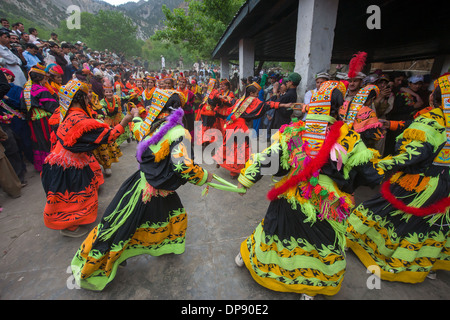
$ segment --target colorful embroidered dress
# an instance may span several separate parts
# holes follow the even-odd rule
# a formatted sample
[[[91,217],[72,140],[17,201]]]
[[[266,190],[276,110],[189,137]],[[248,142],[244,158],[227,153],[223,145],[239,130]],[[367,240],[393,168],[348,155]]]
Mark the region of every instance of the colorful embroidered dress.
[[[368,98],[371,92],[375,92],[375,97],[378,96],[380,89],[374,85],[368,85],[360,90],[354,98],[350,101],[345,101],[339,111],[341,119],[351,128],[360,134],[366,146],[370,147],[374,146],[376,142],[383,138],[382,126],[381,122],[379,122],[375,111],[368,106],[365,105]]]
[[[120,123],[124,117],[124,115],[122,112],[121,98],[115,94],[113,97],[113,101],[108,101],[106,98],[101,100],[100,103],[103,108],[104,118],[104,122],[108,124],[111,127],[113,127]],[[128,126],[127,126],[124,133],[118,138],[116,142],[119,147],[125,141],[131,137],[131,132]]]
[[[450,90],[444,91],[445,82],[450,85],[447,79],[440,78],[441,82],[442,95],[444,114],[442,109],[436,108],[429,112],[418,116],[397,139],[395,155],[378,160],[376,166],[379,175],[384,177],[394,173],[382,186],[381,195],[364,202],[355,209],[348,220],[349,224],[347,232],[348,245],[366,266],[379,266],[382,280],[416,283],[422,282],[431,270],[450,270],[449,210],[450,204],[450,182],[449,169],[450,161],[449,150],[450,134],[449,130]]]
[[[114,278],[120,263],[133,256],[144,254],[155,256],[166,254],[182,254],[185,250],[185,236],[187,228],[187,214],[176,191],[181,186],[188,182],[200,186],[206,182],[208,173],[192,161],[188,152],[190,147],[189,134],[182,126],[183,110],[178,108],[151,134],[141,126],[146,125],[139,116],[133,120],[135,137],[141,137],[141,132],[147,132],[138,146],[137,157],[140,169],[124,182],[104,214],[101,222],[85,240],[72,260],[72,270],[77,282],[82,288],[98,291],[103,290]],[[175,94],[163,103],[168,106],[174,105],[177,95]],[[152,110],[148,114],[156,113],[165,114],[160,111]],[[181,106],[179,102],[175,104]]]
[[[196,116],[196,121],[201,121],[202,125],[201,127],[201,131],[196,133],[194,137],[195,144],[200,145],[207,144],[211,143],[215,141],[215,137],[209,129],[213,128],[216,120],[215,113],[214,109],[219,102],[219,97],[218,99],[219,91],[215,88],[218,80],[211,78],[208,84],[207,91],[204,96],[203,100],[199,107],[199,111]]]
[[[225,134],[223,137],[223,142],[213,157],[217,164],[229,171],[232,176],[238,176],[240,172],[244,167],[250,156],[249,131],[246,121],[260,119],[270,109],[277,109],[281,103],[272,101],[264,102],[255,97],[244,97],[237,101],[235,105],[228,110],[228,116],[224,128]]]
[[[33,163],[36,170],[40,172],[45,158],[49,154],[51,147],[51,128],[49,124],[49,119],[58,107],[58,102],[48,89],[38,84],[33,84],[29,80],[25,85],[25,86],[21,96],[21,111],[25,113],[31,130],[31,137],[34,160]]]
[[[220,102],[219,103],[215,109],[216,115],[216,120],[214,126],[215,128],[220,130],[225,137],[225,129],[226,119],[229,114],[229,108],[233,106],[236,102],[236,100],[233,92],[229,90],[225,91],[221,90],[220,95],[224,98],[219,98]]]
[[[275,137],[275,143],[262,153],[253,155],[242,171],[238,179],[241,184],[249,188],[267,174],[274,165],[279,165],[276,176],[283,177],[268,194],[270,204],[264,219],[247,239],[241,243],[240,252],[245,265],[256,282],[265,287],[276,291],[302,293],[312,296],[319,294],[334,295],[340,290],[346,268],[346,260],[344,255],[346,220],[353,206],[352,192],[361,184],[373,184],[377,181],[370,181],[372,166],[370,161],[374,155],[373,151],[366,148],[358,133],[352,130],[344,123],[329,116],[331,110],[337,117],[337,111],[343,100],[343,94],[336,87],[337,83],[330,83],[313,97],[316,106],[310,106],[306,122],[299,122],[283,126]],[[326,128],[323,139],[320,133],[322,123]]]
[[[153,96],[154,90],[155,92],[156,87],[154,87],[150,89],[147,88],[143,91],[142,96],[142,102],[144,106],[146,109],[151,106],[151,101]]]
[[[119,158],[123,155],[116,141],[114,141],[108,144],[103,144],[93,151],[93,154],[101,166],[105,169],[111,168],[112,164],[119,162]],[[105,114],[103,107],[98,100],[98,96],[92,92],[92,97],[88,106],[92,109],[92,117],[101,122],[104,122]]]

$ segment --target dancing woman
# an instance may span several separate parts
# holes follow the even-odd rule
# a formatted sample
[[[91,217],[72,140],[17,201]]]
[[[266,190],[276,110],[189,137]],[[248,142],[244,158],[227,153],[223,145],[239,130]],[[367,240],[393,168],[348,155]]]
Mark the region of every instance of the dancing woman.
[[[279,159],[279,169],[276,176],[283,177],[268,194],[270,204],[264,219],[241,245],[240,251],[235,261],[240,266],[245,265],[256,282],[265,287],[275,291],[300,293],[304,299],[311,299],[318,294],[335,295],[340,291],[346,268],[346,261],[344,253],[345,243],[346,217],[350,214],[353,203],[352,194],[359,184],[374,184],[378,182],[369,180],[375,174],[371,160],[374,156],[374,152],[366,147],[358,134],[341,121],[337,121],[339,108],[343,103],[343,97],[346,89],[343,83],[336,81],[326,81],[313,96],[305,122],[301,121],[283,126],[275,137],[275,143],[264,152],[252,156],[238,178],[239,187],[249,188],[262,178],[265,169],[274,165],[268,159]]]
[[[132,119],[131,115],[126,116],[122,121],[113,128],[106,124],[93,119],[88,100],[89,86],[85,83],[79,81],[71,80],[66,85],[61,87],[59,94],[60,98],[60,106],[59,110],[60,122],[56,127],[55,143],[50,154],[45,159],[41,176],[43,186],[47,199],[44,211],[44,221],[46,226],[51,229],[59,230],[63,236],[78,237],[84,235],[88,230],[80,226],[96,222],[98,207],[98,186],[104,182],[100,166],[92,153],[99,145],[111,143],[124,132],[124,128]]]
[[[47,80],[47,74],[42,66],[38,65],[30,69],[29,78],[23,89],[21,99],[21,109],[26,115],[31,131],[31,135],[33,154],[33,162],[35,170],[41,173],[43,163],[46,156],[50,153],[51,145],[51,128],[49,124],[49,119],[58,107],[57,97],[53,96],[51,92],[46,88]]]
[[[265,115],[267,111],[271,109],[287,108],[293,105],[291,104],[270,101],[264,102],[257,97],[262,88],[255,82],[247,86],[245,96],[238,100],[232,107],[228,109],[228,116],[223,128],[224,134],[222,143],[213,157],[217,164],[230,172],[231,177],[236,178],[244,167],[250,156],[249,129],[246,121],[259,119]]]
[[[421,283],[428,277],[434,278],[434,270],[450,270],[449,214],[450,204],[450,177],[449,173],[450,159],[450,147],[449,143],[450,131],[449,113],[450,109],[450,75],[439,77],[435,84],[435,88],[431,96],[431,103],[434,107],[430,112],[419,115],[396,140],[396,153],[376,162],[378,176],[388,178],[381,188],[381,195],[364,202],[354,210],[348,220],[349,224],[347,231],[348,244],[365,266],[378,266],[382,280],[412,283]]]
[[[100,291],[115,278],[118,266],[128,258],[143,254],[158,256],[166,254],[182,254],[185,250],[185,236],[187,228],[187,214],[176,191],[181,186],[189,182],[200,187],[213,179],[206,171],[192,161],[188,151],[190,147],[190,135],[182,125],[184,113],[182,108],[183,100],[177,92],[158,89],[154,92],[152,105],[144,122],[135,112],[133,131],[139,143],[137,153],[139,169],[123,183],[116,195],[106,210],[100,224],[92,230],[77,252],[72,261],[72,270],[78,284],[85,289]]]

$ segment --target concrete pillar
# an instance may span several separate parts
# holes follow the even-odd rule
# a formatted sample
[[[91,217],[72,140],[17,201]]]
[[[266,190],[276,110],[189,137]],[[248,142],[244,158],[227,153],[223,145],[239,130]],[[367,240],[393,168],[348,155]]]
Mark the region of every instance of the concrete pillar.
[[[252,39],[241,39],[239,42],[239,75],[240,79],[242,79],[250,76],[254,76],[254,66],[255,62],[254,51],[254,43]]]
[[[445,58],[441,71],[440,75],[441,74],[445,74],[444,73],[450,72],[450,55],[446,55]]]
[[[450,72],[450,55],[439,55],[435,57],[433,65],[431,71],[431,75],[434,76],[438,76],[444,73],[449,72]]]
[[[303,101],[305,93],[315,87],[315,75],[320,72],[329,70],[331,61],[337,15],[339,0],[299,0],[296,46],[296,51],[295,55],[296,63],[294,71],[298,73],[302,76],[302,80],[298,88],[298,93],[299,101]]]
[[[230,69],[229,58],[227,57],[221,57],[220,59],[221,77],[223,79],[229,79],[230,77]]]

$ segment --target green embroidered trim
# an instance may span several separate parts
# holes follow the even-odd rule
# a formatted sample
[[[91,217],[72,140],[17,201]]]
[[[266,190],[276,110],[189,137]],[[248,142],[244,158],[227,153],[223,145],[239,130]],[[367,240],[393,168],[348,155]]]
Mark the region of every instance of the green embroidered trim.
[[[308,114],[305,120],[312,120],[325,121],[330,123],[331,124],[335,123],[337,120],[334,118],[328,115],[310,114]]]
[[[408,135],[412,130],[416,130],[421,131],[425,133],[425,140],[433,146],[434,153],[441,145],[446,142],[445,127],[441,126],[436,120],[421,116],[417,118],[416,117],[415,121],[407,128],[411,130],[406,133],[403,133],[397,137],[397,142],[400,139],[413,139],[412,135]]]
[[[169,141],[169,144],[173,144],[172,143],[180,138],[185,136],[185,128],[180,125],[177,126],[169,130],[163,137],[156,145],[152,145],[149,147],[150,149],[153,153],[157,153],[161,148],[162,144],[167,140]],[[144,141],[151,138],[147,137]],[[155,134],[160,130],[158,130],[153,134]]]

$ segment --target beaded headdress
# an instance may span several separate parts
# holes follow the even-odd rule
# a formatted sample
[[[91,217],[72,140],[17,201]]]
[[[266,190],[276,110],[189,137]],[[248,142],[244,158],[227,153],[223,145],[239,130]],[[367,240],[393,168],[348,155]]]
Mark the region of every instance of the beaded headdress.
[[[359,90],[359,91],[349,104],[347,103],[343,105],[340,109],[340,115],[342,120],[351,128],[352,128],[355,121],[359,112],[366,102],[369,95],[374,89],[377,97],[381,90],[375,85],[367,85]]]
[[[88,84],[80,81],[74,80],[70,80],[66,85],[62,86],[59,91],[60,114],[60,120],[62,121],[65,117],[68,110],[76,93],[81,90],[87,94],[89,93],[89,88]]]
[[[434,164],[439,165],[450,166],[450,75],[446,74],[438,78],[434,83],[435,90],[438,86],[441,90],[441,94],[442,102],[441,107],[444,114],[445,123],[446,127],[446,139],[447,141],[445,145],[434,160]]]
[[[345,85],[339,81],[326,81],[321,86],[317,92],[313,96],[309,105],[308,113],[306,118],[305,125],[306,130],[303,135],[303,141],[307,142],[310,152],[310,156],[315,157],[323,144],[327,134],[329,124],[335,123],[336,119],[331,116],[331,102],[333,91],[337,89],[345,96],[346,89]]]

